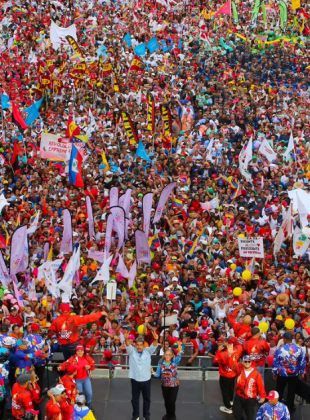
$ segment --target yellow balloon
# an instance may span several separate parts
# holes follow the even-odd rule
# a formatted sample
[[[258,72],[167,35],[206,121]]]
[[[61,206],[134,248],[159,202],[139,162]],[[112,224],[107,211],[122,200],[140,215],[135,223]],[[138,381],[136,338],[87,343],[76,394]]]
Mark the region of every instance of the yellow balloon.
[[[138,325],[138,334],[143,335],[144,333],[144,325],[140,325],[139,327]]]
[[[233,291],[234,296],[240,296],[242,293],[242,289],[239,287],[235,287]]]
[[[243,234],[239,234],[238,237],[243,238],[246,236]]]
[[[251,272],[248,270],[246,270],[242,272],[242,277],[245,281],[249,281],[251,278]]]
[[[268,322],[260,322],[258,326],[260,330],[264,333],[266,333],[268,331],[269,327],[267,323]]]
[[[41,301],[43,307],[46,307],[47,305],[47,300],[46,299],[42,299],[42,303]]]
[[[295,324],[294,320],[290,319],[287,319],[285,322],[285,327],[289,330],[295,329],[294,328]]]
[[[232,263],[230,266],[231,269],[235,271],[237,267],[236,264]]]

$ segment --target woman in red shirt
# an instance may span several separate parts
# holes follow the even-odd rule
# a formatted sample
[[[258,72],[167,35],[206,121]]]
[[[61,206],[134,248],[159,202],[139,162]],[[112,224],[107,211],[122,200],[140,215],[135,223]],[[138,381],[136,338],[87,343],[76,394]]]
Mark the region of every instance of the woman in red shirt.
[[[90,377],[90,371],[95,370],[95,363],[93,359],[89,356],[84,353],[84,348],[81,344],[76,347],[76,354],[60,365],[58,368],[59,371],[66,370],[69,365],[73,365],[77,367],[76,382],[77,389],[80,393],[84,392],[86,396],[86,402],[89,408],[91,408],[90,404],[92,399],[92,387]]]

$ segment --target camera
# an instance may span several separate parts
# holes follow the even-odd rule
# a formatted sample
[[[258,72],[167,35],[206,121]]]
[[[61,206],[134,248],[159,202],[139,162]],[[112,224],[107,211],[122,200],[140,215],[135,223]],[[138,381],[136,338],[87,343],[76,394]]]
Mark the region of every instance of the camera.
[[[35,418],[35,416],[32,412],[28,411],[26,411],[22,419],[23,420],[31,420]]]

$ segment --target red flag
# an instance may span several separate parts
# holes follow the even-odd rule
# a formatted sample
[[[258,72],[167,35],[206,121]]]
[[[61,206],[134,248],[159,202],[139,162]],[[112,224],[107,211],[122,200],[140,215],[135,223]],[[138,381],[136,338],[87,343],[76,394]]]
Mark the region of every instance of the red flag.
[[[132,71],[143,71],[143,63],[138,56],[135,55],[132,62],[131,66],[129,70]]]
[[[301,323],[301,324],[303,328],[307,333],[309,336],[310,334],[310,315],[308,318],[304,319]]]
[[[23,133],[24,130],[28,128],[28,127],[22,117],[17,107],[13,101],[12,102],[12,122],[16,124],[20,132]]]
[[[17,159],[19,151],[20,151],[19,147],[17,145],[17,139],[15,139],[14,144],[13,153],[11,159],[11,165],[13,166]]]
[[[222,6],[215,14],[215,16],[216,16],[220,14],[232,15],[231,14],[231,0],[230,0]]]
[[[6,239],[1,233],[0,236],[0,248],[5,248],[7,244],[6,243]]]

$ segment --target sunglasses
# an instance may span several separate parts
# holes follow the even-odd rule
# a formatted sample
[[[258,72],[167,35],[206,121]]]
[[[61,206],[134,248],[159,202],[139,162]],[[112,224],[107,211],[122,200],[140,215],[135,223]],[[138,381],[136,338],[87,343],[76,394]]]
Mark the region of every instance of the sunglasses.
[[[253,362],[249,361],[243,361],[243,363],[247,364],[251,364]]]

